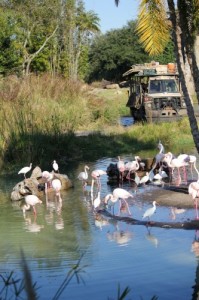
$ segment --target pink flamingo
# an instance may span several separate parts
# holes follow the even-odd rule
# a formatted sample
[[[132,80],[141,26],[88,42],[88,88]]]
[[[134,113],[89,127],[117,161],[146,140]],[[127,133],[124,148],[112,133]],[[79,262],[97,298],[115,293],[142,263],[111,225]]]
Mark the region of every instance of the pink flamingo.
[[[190,170],[192,178],[193,180],[193,168],[194,168],[198,176],[198,180],[199,178],[199,172],[197,168],[196,167],[196,160],[197,160],[196,156],[192,155],[184,154],[180,154],[177,158],[183,161],[186,161],[190,166]]]
[[[130,176],[131,172],[135,173],[139,168],[140,167],[139,162],[140,161],[141,161],[140,157],[139,156],[135,156],[135,160],[127,163],[125,165],[125,169],[128,170],[128,174],[127,174],[126,178],[130,180]]]
[[[120,156],[118,156],[117,168],[119,172],[119,180],[120,178],[123,182],[124,173],[125,169],[125,165],[124,160],[123,162],[120,158]]]
[[[101,182],[100,178],[102,175],[106,175],[107,173],[106,171],[98,169],[94,170],[93,170],[91,174],[92,179],[91,190],[93,190],[93,188],[95,180],[96,180],[98,188],[100,189],[101,187]]]
[[[156,154],[155,159],[155,163],[153,167],[152,166],[153,171],[156,167],[158,165],[162,162],[165,156],[165,150],[163,144],[162,145],[161,141],[159,141],[158,146],[157,146],[159,150],[159,152],[160,153]]]
[[[167,152],[169,153],[165,154],[164,160],[171,169],[172,171],[172,175],[173,173],[175,168],[177,168],[178,174],[178,183],[177,185],[179,186],[181,182],[180,168],[183,168],[184,172],[184,179],[186,183],[187,181],[187,179],[185,166],[188,166],[188,162],[184,160],[176,158],[173,158],[173,154],[171,152]]]
[[[198,213],[198,206],[197,199],[195,199],[199,197],[199,181],[196,182],[193,182],[189,184],[188,191],[188,192],[192,197],[193,201],[194,199],[196,213],[196,217],[197,219],[199,218]]]
[[[52,182],[52,188],[54,189],[56,197],[57,197],[60,202],[62,201],[62,199],[60,193],[62,185],[60,180],[56,178],[57,179],[53,179]]]
[[[115,188],[117,189],[114,189],[112,194],[110,194],[106,195],[105,200],[104,198],[104,203],[114,207],[115,203],[119,200],[119,213],[120,213],[122,205],[121,202],[122,199],[124,201],[128,210],[129,215],[131,215],[131,213],[129,207],[129,206],[126,200],[129,198],[133,198],[134,196],[129,192],[124,189],[120,188]]]

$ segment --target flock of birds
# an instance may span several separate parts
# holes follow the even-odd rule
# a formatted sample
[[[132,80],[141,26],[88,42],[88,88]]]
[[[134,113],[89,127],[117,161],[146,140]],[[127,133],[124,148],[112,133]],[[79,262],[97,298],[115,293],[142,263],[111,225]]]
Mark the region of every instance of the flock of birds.
[[[126,179],[132,180],[131,179],[132,172],[134,175],[134,179],[133,179],[137,186],[144,185],[149,182],[153,182],[164,183],[164,178],[170,178],[175,185],[178,186],[184,181],[188,186],[188,192],[194,200],[197,218],[199,218],[198,213],[197,199],[199,196],[199,173],[196,164],[196,156],[186,154],[182,154],[176,157],[170,152],[166,153],[163,144],[159,140],[158,147],[159,151],[156,155],[151,170],[145,173],[145,174],[141,179],[138,175],[138,170],[145,168],[144,164],[138,155],[133,161],[125,162],[118,156],[117,166],[120,182],[123,182],[124,175],[126,171]],[[92,196],[92,204],[94,211],[97,211],[100,207],[102,205],[107,208],[112,209],[114,215],[114,206],[118,201],[119,207],[119,213],[125,208],[129,215],[132,215],[128,203],[128,199],[133,199],[134,195],[125,189],[120,187],[115,188],[112,193],[106,195],[102,201],[101,196],[101,176],[107,175],[107,171],[96,169],[89,174],[89,167],[85,165],[84,169],[76,178],[81,181],[83,190],[85,190],[88,184],[89,176],[91,176],[91,194],[93,195],[94,187],[96,183],[97,191],[97,195],[95,199]],[[45,182],[45,195],[48,196],[48,188],[51,187],[54,191],[57,198],[60,202],[62,201],[61,194],[62,185],[61,180],[54,178],[54,172],[59,172],[59,167],[55,159],[52,164],[53,168],[53,172],[43,171],[42,176]],[[43,202],[35,195],[25,195],[25,204],[23,207],[23,212],[24,212],[32,207],[34,214],[37,215],[35,205]],[[142,218],[148,218],[149,221],[156,210],[157,201],[153,201],[153,206],[146,210]],[[21,169],[17,174],[23,174],[25,179],[27,173],[32,169],[32,162],[30,165]],[[188,178],[187,168],[189,166],[192,180],[189,184]],[[198,177],[196,182],[193,179],[193,168],[196,172]],[[169,171],[169,173],[164,171],[166,167]],[[177,170],[177,177],[173,176]],[[181,171],[183,172],[183,178],[182,180]]]

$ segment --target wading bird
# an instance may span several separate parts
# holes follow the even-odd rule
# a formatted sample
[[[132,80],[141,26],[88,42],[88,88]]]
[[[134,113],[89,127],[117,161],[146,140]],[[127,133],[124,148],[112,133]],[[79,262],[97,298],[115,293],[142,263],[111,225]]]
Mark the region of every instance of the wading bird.
[[[57,179],[53,179],[52,182],[52,188],[54,189],[56,197],[57,197],[59,201],[63,201],[62,200],[60,193],[62,185],[60,180],[56,178]]]
[[[24,174],[24,178],[26,178],[26,173],[30,171],[32,167],[32,163],[30,163],[30,166],[23,167],[18,173],[19,174]]]
[[[192,197],[193,201],[194,199],[196,213],[196,217],[197,219],[199,218],[198,213],[198,206],[197,199],[195,199],[199,197],[199,181],[196,182],[193,182],[189,184],[188,191],[188,192]]]
[[[35,206],[36,204],[40,204],[43,202],[35,195],[26,195],[25,198],[25,205],[23,207],[23,214],[25,214],[25,211],[30,209],[32,206],[33,210],[35,216],[37,214]]]
[[[82,181],[83,188],[85,188],[87,179],[88,179],[88,174],[87,170],[89,170],[89,167],[86,165],[84,168],[84,172],[80,172],[77,178],[81,181]]]
[[[106,175],[107,173],[106,171],[98,169],[94,170],[91,172],[92,181],[91,186],[91,190],[93,190],[94,185],[96,179],[98,189],[102,188],[101,187],[101,182],[100,178],[102,175]]]
[[[56,161],[57,160],[54,160],[52,165],[54,170],[54,171],[59,173],[59,167]]]
[[[128,203],[127,203],[126,199],[135,197],[130,193],[124,189],[120,188],[115,188],[117,189],[114,189],[112,194],[110,194],[106,195],[105,200],[104,198],[104,203],[109,206],[112,207],[110,206],[114,207],[115,204],[118,200],[119,202],[119,214],[121,211],[122,204],[121,201],[123,201],[126,205],[129,215],[131,215],[131,214]]]
[[[155,213],[156,209],[156,206],[157,202],[155,201],[153,201],[153,207],[147,209],[144,214],[143,217],[143,219],[147,217],[150,221],[151,216]]]

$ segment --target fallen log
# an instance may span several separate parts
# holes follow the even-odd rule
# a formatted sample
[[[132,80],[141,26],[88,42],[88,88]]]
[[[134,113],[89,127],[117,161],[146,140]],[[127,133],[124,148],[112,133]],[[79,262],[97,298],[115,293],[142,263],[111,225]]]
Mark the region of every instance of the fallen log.
[[[149,227],[156,227],[166,229],[177,229],[194,230],[198,230],[199,228],[199,220],[188,220],[184,222],[165,222],[147,221],[143,221],[135,219],[130,217],[114,215],[110,213],[107,210],[103,209],[102,210],[98,210],[97,213],[101,214],[106,217],[109,218],[119,221],[120,221],[133,225],[141,225]]]

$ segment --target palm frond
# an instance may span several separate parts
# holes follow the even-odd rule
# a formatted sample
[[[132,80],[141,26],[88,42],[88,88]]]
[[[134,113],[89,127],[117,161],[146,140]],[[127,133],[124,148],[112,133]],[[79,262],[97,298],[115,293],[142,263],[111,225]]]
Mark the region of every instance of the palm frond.
[[[143,46],[145,50],[150,55],[156,55],[162,53],[170,38],[169,23],[166,12],[166,8],[163,1],[157,0],[142,0],[139,9],[138,20],[136,30],[139,36],[140,42]]]

